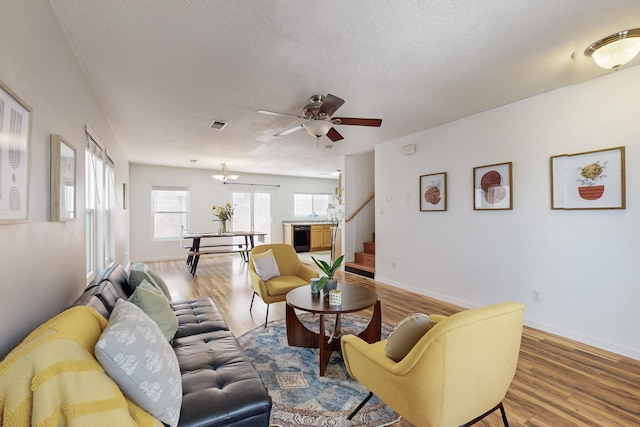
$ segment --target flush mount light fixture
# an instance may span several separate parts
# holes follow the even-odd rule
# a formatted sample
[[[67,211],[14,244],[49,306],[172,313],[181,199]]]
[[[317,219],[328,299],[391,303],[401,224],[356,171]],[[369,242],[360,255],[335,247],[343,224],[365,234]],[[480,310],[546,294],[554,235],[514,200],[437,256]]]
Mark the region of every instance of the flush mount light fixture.
[[[225,163],[223,162],[221,163],[222,167],[222,174],[220,175],[221,174],[212,175],[212,179],[213,178],[222,182],[237,180],[240,177],[237,175],[230,175],[228,174],[228,170]]]
[[[592,58],[598,66],[607,69],[617,69],[634,59],[640,51],[640,28],[636,28],[619,32],[606,37],[592,44],[585,50],[584,54]]]

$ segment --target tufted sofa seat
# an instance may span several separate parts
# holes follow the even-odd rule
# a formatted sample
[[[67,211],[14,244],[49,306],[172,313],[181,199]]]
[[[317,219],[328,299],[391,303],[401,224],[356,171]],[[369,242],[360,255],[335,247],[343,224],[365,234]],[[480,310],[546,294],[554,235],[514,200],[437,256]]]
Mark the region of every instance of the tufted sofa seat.
[[[262,381],[219,312],[211,298],[199,298],[190,300],[173,302],[171,304],[178,319],[178,330],[171,343],[177,357],[181,372],[183,396],[179,426],[225,426],[242,427],[269,426],[271,400]],[[128,276],[123,266],[115,264],[103,271],[71,306],[83,305],[92,307],[108,319],[118,298],[127,298],[133,291],[128,284]]]
[[[228,331],[228,327],[218,310],[210,298],[198,298],[191,300],[172,302],[172,305],[178,319],[178,330],[174,338],[175,339],[213,331],[223,330]]]

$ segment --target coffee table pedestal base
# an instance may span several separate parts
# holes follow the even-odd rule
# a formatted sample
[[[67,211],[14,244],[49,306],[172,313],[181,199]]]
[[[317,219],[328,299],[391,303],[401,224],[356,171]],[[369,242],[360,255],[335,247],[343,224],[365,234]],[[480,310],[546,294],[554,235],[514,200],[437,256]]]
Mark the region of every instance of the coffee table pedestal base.
[[[319,333],[309,330],[299,319],[295,313],[295,309],[287,304],[286,307],[286,327],[288,343],[291,346],[319,349],[319,356],[320,376],[324,376],[328,365],[329,360],[333,351],[340,351],[341,347],[340,340],[340,317],[342,313],[336,313],[336,318],[335,327],[330,336],[326,336],[324,313],[319,313]],[[369,343],[373,343],[381,340],[381,306],[379,300],[374,306],[372,317],[365,330],[357,336]]]

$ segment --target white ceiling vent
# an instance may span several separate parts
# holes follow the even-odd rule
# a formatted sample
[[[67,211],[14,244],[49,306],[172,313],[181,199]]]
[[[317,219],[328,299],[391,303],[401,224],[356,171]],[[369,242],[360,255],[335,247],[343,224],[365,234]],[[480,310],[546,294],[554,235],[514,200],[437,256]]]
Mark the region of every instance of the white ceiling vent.
[[[217,120],[213,120],[209,126],[209,128],[216,130],[222,130],[227,124],[228,123],[223,121]]]

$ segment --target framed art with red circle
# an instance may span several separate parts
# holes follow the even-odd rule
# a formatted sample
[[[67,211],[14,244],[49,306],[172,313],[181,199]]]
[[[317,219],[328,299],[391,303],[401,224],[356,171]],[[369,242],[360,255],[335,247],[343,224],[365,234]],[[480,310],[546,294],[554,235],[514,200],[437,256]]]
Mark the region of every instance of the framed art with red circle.
[[[419,189],[420,211],[426,212],[445,211],[447,210],[447,172],[442,172],[440,173],[428,174],[420,176]]]

